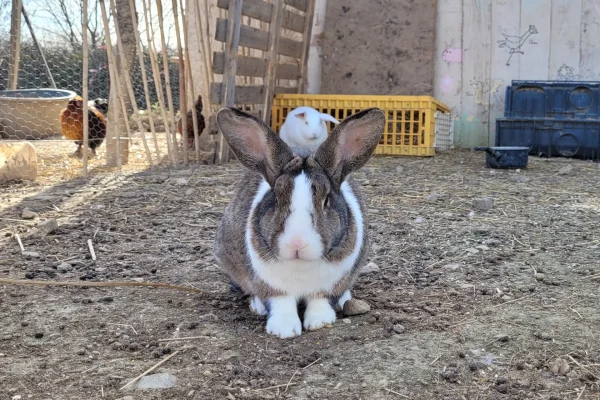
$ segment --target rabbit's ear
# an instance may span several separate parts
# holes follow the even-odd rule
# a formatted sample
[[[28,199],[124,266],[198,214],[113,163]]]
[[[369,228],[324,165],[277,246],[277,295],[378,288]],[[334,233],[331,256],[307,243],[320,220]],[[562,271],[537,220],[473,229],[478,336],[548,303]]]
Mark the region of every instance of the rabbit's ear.
[[[245,167],[262,175],[272,188],[283,168],[293,157],[292,151],[268,126],[253,116],[237,109],[228,107],[220,110],[217,115],[217,124],[225,139],[240,162]]]
[[[340,123],[337,119],[330,115],[329,114],[321,113],[320,116],[321,121],[330,122],[335,123],[333,124],[338,124]]]
[[[306,113],[304,112],[300,113],[295,114],[296,117],[301,119],[305,119],[306,115]]]
[[[316,161],[323,167],[338,184],[342,183],[349,174],[359,169],[367,163],[380,140],[385,124],[385,114],[381,109],[371,108],[352,115],[336,126],[325,141],[317,150],[315,156]]]

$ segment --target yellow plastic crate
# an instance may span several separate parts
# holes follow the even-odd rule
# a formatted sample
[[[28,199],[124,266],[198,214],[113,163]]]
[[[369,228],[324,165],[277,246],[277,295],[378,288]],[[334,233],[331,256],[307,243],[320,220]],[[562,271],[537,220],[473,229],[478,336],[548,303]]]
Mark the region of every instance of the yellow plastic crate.
[[[277,94],[272,102],[271,127],[278,133],[289,111],[301,106],[308,106],[329,114],[341,121],[343,119],[363,109],[374,107],[380,108],[386,112],[386,127],[379,146],[375,150],[376,155],[435,156],[436,128],[436,115],[443,115],[449,119],[449,107],[429,96],[349,95]],[[451,131],[441,131],[438,124],[437,134],[446,136],[451,138]],[[334,125],[328,122],[330,131]]]

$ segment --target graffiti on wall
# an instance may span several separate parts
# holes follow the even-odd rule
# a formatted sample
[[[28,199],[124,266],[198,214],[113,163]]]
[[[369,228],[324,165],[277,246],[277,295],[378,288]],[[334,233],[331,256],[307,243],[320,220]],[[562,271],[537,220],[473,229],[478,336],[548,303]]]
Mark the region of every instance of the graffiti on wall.
[[[579,75],[576,74],[575,69],[575,68],[566,64],[564,64],[560,67],[559,67],[557,71],[555,76],[551,77],[552,80],[565,81],[569,82],[570,81],[575,81],[579,79]]]
[[[445,49],[442,55],[443,60],[448,63],[458,63],[458,64],[462,63],[464,50],[460,48],[449,48]]]
[[[509,56],[505,65],[509,66],[513,55],[517,53],[520,54],[524,54],[522,47],[526,43],[530,36],[538,33],[538,31],[534,25],[530,25],[528,30],[523,34],[519,36],[509,35],[502,33],[505,39],[497,41],[499,48],[505,48],[509,50]],[[532,44],[536,44],[530,42]]]

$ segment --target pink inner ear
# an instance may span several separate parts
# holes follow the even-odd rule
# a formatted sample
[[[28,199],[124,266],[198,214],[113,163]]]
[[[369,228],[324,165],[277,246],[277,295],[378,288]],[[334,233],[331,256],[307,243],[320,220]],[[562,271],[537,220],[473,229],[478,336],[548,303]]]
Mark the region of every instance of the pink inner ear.
[[[258,158],[263,158],[267,144],[267,140],[260,127],[255,122],[245,119],[238,124],[236,128],[236,133],[239,138],[245,145],[247,152]]]
[[[305,113],[299,113],[295,115],[297,117],[301,119],[304,119],[305,117]]]
[[[360,122],[356,122],[345,129],[344,134],[344,142],[342,146],[342,158],[347,159],[352,158],[356,156],[361,152],[362,152],[365,146],[364,140],[364,135],[368,130],[368,125]]]

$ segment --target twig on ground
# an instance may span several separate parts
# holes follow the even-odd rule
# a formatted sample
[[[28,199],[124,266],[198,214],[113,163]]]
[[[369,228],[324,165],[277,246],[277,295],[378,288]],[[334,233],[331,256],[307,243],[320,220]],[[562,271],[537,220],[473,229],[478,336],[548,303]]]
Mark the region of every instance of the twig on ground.
[[[91,239],[88,239],[87,243],[89,248],[90,253],[93,261],[96,261],[96,254],[94,249],[93,244]]]
[[[211,338],[208,336],[195,336],[191,337],[183,337],[175,338],[161,339],[157,341],[159,342],[168,342],[186,340],[192,340],[196,339]]]
[[[19,234],[15,234],[15,237],[17,241],[20,248],[21,252],[24,252],[25,250],[20,237]]]
[[[267,387],[266,388],[252,389],[255,391],[261,391],[275,389],[283,387],[285,387],[297,385],[297,383],[293,383],[289,384],[283,384]]]

